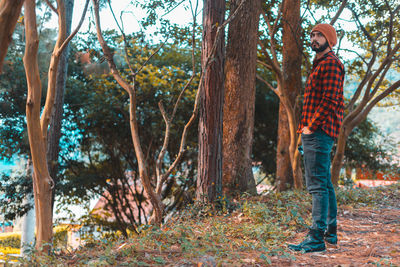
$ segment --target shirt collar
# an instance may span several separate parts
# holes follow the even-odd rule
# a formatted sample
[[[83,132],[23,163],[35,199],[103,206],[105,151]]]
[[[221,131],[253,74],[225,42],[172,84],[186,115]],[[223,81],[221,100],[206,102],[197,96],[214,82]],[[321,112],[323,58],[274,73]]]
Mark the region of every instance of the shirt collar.
[[[322,57],[318,59],[314,58],[313,64],[313,68],[314,68],[323,60],[327,57],[329,56],[327,55],[334,55],[334,53],[331,49],[329,52],[325,53]]]

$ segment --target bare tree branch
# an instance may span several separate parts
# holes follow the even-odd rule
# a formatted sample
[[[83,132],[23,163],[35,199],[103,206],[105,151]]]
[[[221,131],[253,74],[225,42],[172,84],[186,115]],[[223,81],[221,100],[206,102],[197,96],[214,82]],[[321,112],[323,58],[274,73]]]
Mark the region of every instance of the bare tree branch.
[[[342,0],[342,3],[334,17],[332,19],[330,23],[330,25],[334,25],[335,24],[337,20],[340,16],[347,4],[348,0]]]
[[[280,98],[280,96],[278,88],[273,87],[271,84],[272,83],[270,83],[264,79],[259,75],[257,73],[256,78],[268,86],[272,91],[276,93],[279,98]]]
[[[45,0],[46,3],[52,11],[54,11],[58,16],[58,12],[57,8],[55,8],[49,0]]]
[[[90,0],[86,0],[86,1],[82,15],[80,20],[76,28],[67,38],[60,47],[59,50],[60,55],[62,52],[71,40],[79,31],[84,21],[87,11],[89,3]]]

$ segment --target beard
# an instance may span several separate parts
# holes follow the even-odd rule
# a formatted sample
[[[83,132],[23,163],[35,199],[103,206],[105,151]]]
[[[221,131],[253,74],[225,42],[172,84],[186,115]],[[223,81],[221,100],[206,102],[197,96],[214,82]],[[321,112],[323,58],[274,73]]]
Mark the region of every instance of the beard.
[[[311,45],[312,50],[318,53],[325,51],[325,49],[329,47],[329,45],[328,41],[325,41],[325,43],[321,45],[317,42],[313,42]],[[314,44],[318,44],[319,46],[320,47],[315,47]]]

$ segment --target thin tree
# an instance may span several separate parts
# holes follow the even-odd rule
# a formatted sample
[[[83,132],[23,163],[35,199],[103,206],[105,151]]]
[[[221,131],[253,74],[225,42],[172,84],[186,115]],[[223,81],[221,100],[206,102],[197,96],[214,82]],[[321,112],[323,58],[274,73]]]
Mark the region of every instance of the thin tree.
[[[25,9],[25,15],[24,19],[26,35],[26,41],[25,54],[23,60],[26,74],[28,91],[27,95],[26,110],[28,135],[33,166],[33,181],[36,218],[36,248],[45,253],[49,252],[52,235],[52,190],[54,186],[54,182],[49,173],[47,162],[47,137],[50,118],[54,104],[56,78],[59,59],[62,52],[68,43],[77,32],[81,25],[86,12],[89,0],[86,3],[82,18],[76,30],[68,38],[66,35],[66,29],[65,6],[63,0],[57,0],[57,9],[49,3],[51,8],[57,12],[59,25],[57,41],[54,48],[51,59],[48,74],[48,80],[46,102],[41,116],[41,83],[38,65],[38,47],[39,41],[36,20],[36,5],[35,0],[26,0],[24,5]]]
[[[159,107],[166,125],[163,146],[157,158],[156,169],[156,180],[153,187],[150,172],[148,165],[148,158],[144,156],[138,125],[137,113],[136,86],[135,79],[149,61],[161,48],[161,46],[142,64],[135,70],[129,59],[129,55],[127,43],[127,37],[115,17],[114,18],[123,36],[125,52],[125,60],[128,65],[132,79],[129,81],[121,76],[121,74],[114,61],[111,50],[103,36],[100,23],[99,4],[98,0],[93,0],[95,18],[97,35],[99,42],[112,74],[117,83],[125,90],[129,97],[129,118],[132,140],[138,164],[139,173],[138,173],[140,180],[153,208],[153,214],[150,222],[157,225],[162,224],[164,213],[164,206],[162,202],[162,188],[171,176],[170,175],[181,160],[186,149],[186,141],[188,130],[193,123],[198,113],[198,109],[199,89],[197,93],[193,111],[190,118],[185,126],[181,136],[181,142],[178,155],[164,172],[163,167],[170,137],[172,123],[180,101],[184,93],[190,85],[196,75],[194,58],[195,34],[196,23],[195,19],[197,11],[192,9],[192,13],[194,21],[192,35],[192,56],[193,72],[190,78],[183,88],[175,103],[172,114],[167,114],[163,106],[162,102],[159,102]],[[112,7],[109,1],[109,7],[112,12]]]
[[[261,1],[246,1],[238,14],[229,26],[226,52],[225,71],[225,85],[223,119],[223,176],[222,178],[224,194],[233,196],[245,192],[256,193],[255,182],[252,169],[252,152],[254,121],[256,73],[257,51],[258,29],[261,6]],[[230,0],[230,13],[235,12],[241,1],[237,0]]]
[[[57,174],[58,170],[58,160],[60,149],[59,145],[61,136],[61,124],[63,116],[64,95],[66,82],[67,78],[68,60],[69,54],[69,43],[61,54],[57,71],[55,90],[55,94],[54,111],[51,116],[50,123],[47,152],[49,173],[53,180],[56,185],[58,180]],[[70,35],[71,31],[71,27],[72,19],[73,12],[74,0],[65,0],[66,26],[66,35]],[[52,202],[54,207],[55,189],[54,187],[53,191]]]

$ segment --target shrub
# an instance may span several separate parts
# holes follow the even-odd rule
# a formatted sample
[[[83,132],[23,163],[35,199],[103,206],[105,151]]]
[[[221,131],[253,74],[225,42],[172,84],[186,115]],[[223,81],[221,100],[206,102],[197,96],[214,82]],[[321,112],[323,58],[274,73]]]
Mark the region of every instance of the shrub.
[[[21,233],[19,232],[15,232],[11,233],[0,233],[0,248],[6,248],[6,247],[10,248],[14,248],[18,249],[20,248],[21,238]]]
[[[53,228],[53,245],[58,248],[63,247],[63,248],[67,247],[68,239],[68,226],[64,225],[60,225]]]
[[[7,248],[20,249],[21,237],[21,232],[14,232],[10,233],[0,233],[0,249],[5,248]],[[67,246],[68,232],[68,226],[56,226],[53,230],[54,235],[53,236],[53,241],[54,247],[65,247]]]

